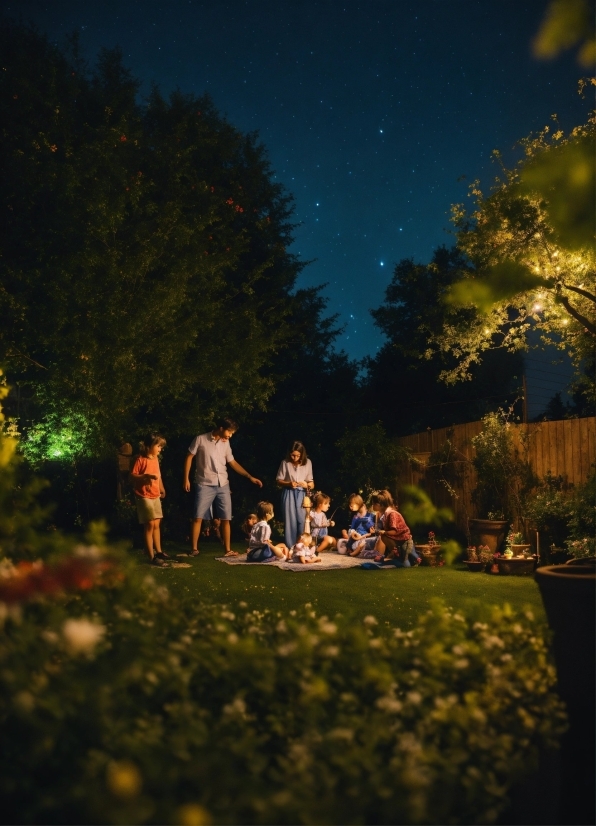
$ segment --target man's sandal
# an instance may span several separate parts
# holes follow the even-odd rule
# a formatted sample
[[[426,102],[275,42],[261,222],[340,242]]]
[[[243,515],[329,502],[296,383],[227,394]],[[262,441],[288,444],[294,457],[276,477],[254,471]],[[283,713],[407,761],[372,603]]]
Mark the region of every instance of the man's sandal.
[[[153,557],[159,560],[166,561],[170,559],[170,556],[164,552],[157,552]]]
[[[193,549],[188,555],[192,557],[196,557],[199,556],[200,552],[198,548],[194,549]]]
[[[238,555],[238,553],[232,550],[228,551],[224,554],[224,557],[237,557]]]

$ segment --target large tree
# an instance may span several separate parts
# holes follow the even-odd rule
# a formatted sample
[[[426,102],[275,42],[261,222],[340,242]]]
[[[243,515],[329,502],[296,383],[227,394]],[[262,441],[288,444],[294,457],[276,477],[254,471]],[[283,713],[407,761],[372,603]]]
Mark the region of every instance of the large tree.
[[[457,364],[452,355],[430,350],[429,342],[446,324],[468,327],[477,323],[478,315],[474,308],[454,309],[447,306],[444,299],[452,285],[471,269],[469,262],[458,250],[441,247],[436,250],[429,264],[417,264],[410,259],[403,260],[396,265],[392,280],[386,289],[384,303],[372,312],[375,324],[385,335],[386,341],[376,357],[367,361],[368,370],[361,404],[372,408],[371,415],[379,415],[391,433],[401,434],[478,419],[487,412],[515,399],[522,384],[523,362],[521,357],[498,352],[492,353],[488,360],[471,371],[472,382],[453,388],[438,381],[439,375]]]
[[[268,369],[275,354],[296,339],[296,330],[284,323],[297,303],[291,292],[302,264],[286,250],[292,239],[292,199],[274,180],[265,151],[255,134],[242,134],[219,115],[210,99],[175,93],[166,101],[155,88],[144,103],[139,103],[138,86],[115,51],[103,51],[94,70],[88,69],[73,49],[59,49],[34,30],[3,19],[0,25],[0,43],[3,59],[0,75],[0,314],[0,362],[6,365],[9,381],[27,386],[45,416],[70,414],[90,423],[88,433],[104,444],[119,433],[158,421],[180,431],[192,431],[218,410],[262,407],[275,388]]]

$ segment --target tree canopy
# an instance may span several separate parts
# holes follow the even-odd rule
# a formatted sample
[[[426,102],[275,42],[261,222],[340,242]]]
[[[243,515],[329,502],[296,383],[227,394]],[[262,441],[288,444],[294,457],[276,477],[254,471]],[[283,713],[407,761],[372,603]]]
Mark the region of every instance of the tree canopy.
[[[593,197],[595,120],[591,116],[586,124],[576,128],[566,137],[560,129],[546,129],[522,142],[524,156],[513,170],[504,166],[489,195],[485,197],[476,181],[470,189],[476,205],[470,213],[461,204],[452,208],[459,246],[473,265],[452,288],[445,301],[453,308],[477,308],[473,323],[464,323],[456,316],[433,335],[434,350],[454,355],[457,364],[441,373],[447,383],[469,377],[471,365],[478,364],[488,350],[498,346],[510,351],[527,349],[527,332],[538,329],[544,343],[552,344],[568,352],[578,366],[592,356],[596,339],[596,276],[594,246],[594,201]]]
[[[276,387],[269,368],[277,352],[301,339],[302,330],[285,321],[297,313],[301,299],[292,293],[302,265],[287,249],[292,240],[292,199],[274,179],[267,155],[256,134],[243,134],[218,114],[210,98],[173,93],[167,101],[156,88],[140,103],[138,83],[124,67],[118,50],[101,52],[96,68],[89,69],[79,57],[75,41],[69,50],[57,48],[34,30],[4,19],[0,26],[3,71],[0,75],[0,205],[1,270],[0,287],[0,362],[6,365],[9,382],[28,386],[44,413],[67,412],[96,424],[88,429],[106,442],[132,425],[157,423],[176,431],[191,432],[217,410],[243,410],[263,406]]]

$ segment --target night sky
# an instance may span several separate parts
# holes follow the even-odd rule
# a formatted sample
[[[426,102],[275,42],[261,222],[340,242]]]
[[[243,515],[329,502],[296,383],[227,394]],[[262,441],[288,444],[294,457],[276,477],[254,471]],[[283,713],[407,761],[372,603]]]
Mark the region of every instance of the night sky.
[[[550,63],[535,61],[529,48],[546,8],[546,0],[417,0],[369,0],[365,2],[330,0],[166,0],[55,0],[21,0],[4,6],[8,13],[31,21],[59,43],[69,31],[78,30],[85,55],[92,61],[100,47],[119,45],[133,74],[143,81],[142,93],[154,80],[165,94],[174,88],[198,94],[210,92],[218,109],[241,131],[259,130],[277,177],[295,197],[297,227],[294,251],[313,262],[301,276],[301,286],[328,283],[329,311],[338,312],[346,328],[338,343],[355,359],[374,353],[383,342],[367,310],[380,304],[395,262],[407,257],[427,263],[435,246],[449,243],[449,204],[466,200],[468,184],[477,177],[488,184],[496,172],[489,153],[499,147],[510,160],[515,140],[542,128],[556,112],[564,129],[584,121],[589,104],[577,96],[577,79],[582,75],[571,54]],[[563,380],[552,381],[544,393],[547,399]],[[538,372],[532,386],[539,392]]]

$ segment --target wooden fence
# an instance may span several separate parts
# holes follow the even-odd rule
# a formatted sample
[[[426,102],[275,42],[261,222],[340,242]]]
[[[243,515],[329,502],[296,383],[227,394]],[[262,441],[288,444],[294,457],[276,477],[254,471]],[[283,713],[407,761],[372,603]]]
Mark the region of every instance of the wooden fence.
[[[472,422],[420,433],[400,438],[399,443],[410,450],[414,461],[402,462],[397,471],[397,488],[405,483],[420,485],[427,490],[435,504],[450,507],[454,512],[457,525],[465,530],[468,518],[486,516],[476,512],[471,496],[476,484],[476,472],[470,461],[476,456],[471,439],[482,431],[482,422]],[[569,420],[512,425],[514,443],[524,454],[538,477],[542,479],[548,474],[562,477],[564,487],[571,488],[585,482],[596,459],[596,416]],[[431,454],[439,450],[448,439],[453,445],[458,473],[453,483],[454,496],[443,483],[432,478],[425,470]],[[527,440],[521,438],[524,431],[527,435]]]

